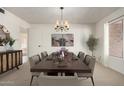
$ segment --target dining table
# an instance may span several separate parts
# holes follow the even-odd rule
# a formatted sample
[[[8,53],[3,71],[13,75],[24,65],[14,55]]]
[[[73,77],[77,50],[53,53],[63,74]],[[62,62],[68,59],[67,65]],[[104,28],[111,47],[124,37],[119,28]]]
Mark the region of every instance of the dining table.
[[[68,53],[63,57],[59,57],[52,54],[51,54],[45,58],[43,59],[32,67],[30,70],[32,72],[59,72],[64,73],[62,72],[69,73],[67,72],[76,73],[74,72],[79,73],[77,72],[82,73],[91,73],[91,69],[79,58],[73,53]]]

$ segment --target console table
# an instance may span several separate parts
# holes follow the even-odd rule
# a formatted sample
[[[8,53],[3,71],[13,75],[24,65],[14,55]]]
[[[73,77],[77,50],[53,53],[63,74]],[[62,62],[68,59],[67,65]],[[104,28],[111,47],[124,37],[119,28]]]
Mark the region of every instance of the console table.
[[[11,50],[13,51],[8,51],[0,52],[0,74],[1,74],[5,72],[6,72],[15,68],[19,69],[19,67],[17,66],[22,65],[22,50]]]

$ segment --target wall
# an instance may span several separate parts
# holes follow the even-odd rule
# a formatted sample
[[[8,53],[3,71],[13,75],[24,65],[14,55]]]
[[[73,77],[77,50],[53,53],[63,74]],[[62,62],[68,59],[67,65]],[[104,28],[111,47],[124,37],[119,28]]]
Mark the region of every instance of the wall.
[[[43,51],[48,51],[48,53],[50,53],[54,51],[56,51],[60,49],[60,47],[51,47],[51,34],[60,33],[62,32],[56,32],[54,29],[54,24],[32,24],[29,32],[29,56],[31,56],[35,54],[39,53]],[[86,42],[89,36],[89,33],[90,35],[92,31],[95,31],[95,24],[70,24],[70,28],[71,27],[69,31],[65,32],[62,33],[70,33],[74,34],[74,46],[72,47],[65,47],[70,50],[68,51],[72,51],[76,53],[76,55],[79,51],[83,51],[88,54],[91,52],[89,51],[88,50],[88,49],[86,45]],[[40,45],[42,47],[37,47]]]
[[[4,9],[5,10],[5,14],[0,13],[0,24],[4,25],[8,30],[9,31],[11,36],[15,39],[16,39],[16,41],[13,47],[15,48],[13,49],[20,49],[21,47],[20,32],[20,28],[28,29],[30,26],[28,23],[16,16],[9,12]]]
[[[106,23],[111,20],[121,16],[122,15],[124,15],[124,8],[120,8],[120,9],[116,11],[110,15],[106,17],[102,20],[96,23],[96,34],[95,34],[99,39],[99,44],[97,48],[97,52],[96,50],[95,55],[98,57],[100,57],[101,55],[101,59],[100,63],[104,64],[104,65],[113,69],[119,72],[124,74],[124,59],[120,59],[115,57],[110,57],[108,54],[108,47],[109,49],[108,42],[108,28],[107,30],[108,24]]]

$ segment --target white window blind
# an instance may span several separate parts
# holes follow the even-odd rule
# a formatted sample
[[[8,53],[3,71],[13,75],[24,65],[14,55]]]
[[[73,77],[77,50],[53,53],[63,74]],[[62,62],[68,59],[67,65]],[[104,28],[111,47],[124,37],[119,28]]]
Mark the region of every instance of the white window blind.
[[[123,58],[123,20],[121,19],[122,20],[115,21],[109,24],[109,56],[113,56],[116,57]]]

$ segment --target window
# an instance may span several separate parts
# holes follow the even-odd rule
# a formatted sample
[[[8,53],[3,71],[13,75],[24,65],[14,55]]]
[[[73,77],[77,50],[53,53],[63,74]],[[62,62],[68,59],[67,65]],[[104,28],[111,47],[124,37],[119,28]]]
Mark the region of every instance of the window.
[[[118,20],[120,21],[113,22],[109,24],[109,56],[120,57],[118,58],[123,58],[123,20]]]

